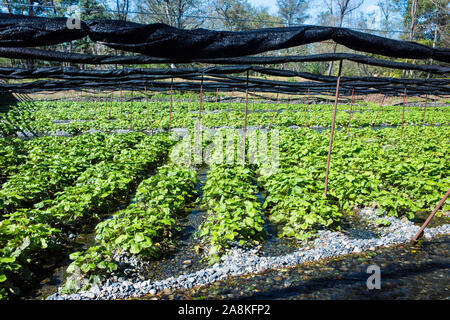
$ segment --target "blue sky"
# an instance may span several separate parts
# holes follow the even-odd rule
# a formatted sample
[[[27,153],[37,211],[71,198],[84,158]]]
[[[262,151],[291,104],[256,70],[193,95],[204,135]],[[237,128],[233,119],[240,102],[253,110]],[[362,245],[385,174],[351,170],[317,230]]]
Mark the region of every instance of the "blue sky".
[[[254,6],[261,6],[269,8],[269,13],[276,14],[278,9],[277,10],[276,0],[247,0]],[[364,0],[363,5],[359,9],[367,13],[375,10],[375,11],[379,12],[377,5],[378,0]],[[311,7],[308,13],[312,16],[314,16],[318,13],[323,10],[324,7],[323,0],[316,1],[311,1]]]

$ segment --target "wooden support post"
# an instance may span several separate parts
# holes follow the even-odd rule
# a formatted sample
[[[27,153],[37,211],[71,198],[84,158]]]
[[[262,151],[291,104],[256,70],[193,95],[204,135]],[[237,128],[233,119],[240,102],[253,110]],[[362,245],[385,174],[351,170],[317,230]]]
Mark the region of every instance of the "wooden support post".
[[[147,91],[147,87],[145,85],[144,89],[146,100],[146,106],[147,118],[147,122],[149,133],[150,136],[151,134],[150,122],[149,115],[149,107]]]
[[[383,95],[383,97],[381,103],[380,103],[378,111],[375,112],[375,116],[373,121],[371,125],[374,126],[375,126],[375,124],[379,114],[381,113],[385,98],[386,98],[386,95]]]
[[[350,108],[349,116],[348,129],[348,135],[350,132],[350,126],[353,109],[352,106],[353,106],[354,92],[354,87],[352,90],[352,94]]]
[[[277,110],[276,107],[273,110],[273,114],[272,119],[270,125],[271,126],[274,121]],[[276,106],[278,106],[279,98],[279,92],[277,92],[276,101]]]
[[[189,93],[189,98],[188,111],[190,114],[191,106],[191,93]]]
[[[170,136],[171,133],[171,124],[172,116],[173,100],[173,78],[171,78],[170,96],[170,104],[169,121],[169,128],[168,132]]]
[[[104,108],[105,119],[107,118],[108,112],[108,94],[106,91],[105,96],[104,107],[105,109]]]
[[[201,133],[201,115],[202,111],[203,93],[203,82],[204,78],[203,73],[201,78],[200,93],[200,97],[198,115],[197,128],[196,141],[196,145],[199,146],[200,142],[199,136]]]
[[[248,86],[249,72],[247,69],[246,91],[245,92],[245,106],[244,125],[244,135],[243,140],[244,138],[243,145],[243,167],[245,167],[246,157],[246,139],[247,121],[247,112],[248,94]]]
[[[326,171],[325,182],[324,197],[328,196],[327,195],[328,187],[328,179],[330,163],[333,139],[337,109],[337,105],[339,92],[339,88],[341,75],[342,64],[342,60],[340,60],[338,76],[337,81],[335,98],[333,116],[332,123],[329,146],[327,162]]]
[[[132,88],[131,93],[131,105],[130,120],[130,130],[134,129],[133,128],[132,126],[133,120],[133,94],[134,90]]]
[[[218,99],[219,90],[217,87],[216,96],[216,102],[215,109],[217,112],[220,108],[220,103]]]
[[[100,88],[97,95],[98,107],[98,112],[96,113],[100,114]]]
[[[402,115],[401,132],[401,139],[403,135],[404,120],[405,108],[405,107],[407,99],[407,93],[406,88],[405,86],[404,93],[404,99]]]
[[[426,111],[428,100],[428,95],[426,95],[425,99],[424,114],[423,121],[423,125],[425,125],[426,119]]]
[[[309,103],[310,92],[310,88],[308,88],[307,100],[306,109],[306,126],[309,127],[309,105],[310,101]]]
[[[110,104],[108,114],[108,120],[112,119],[111,118],[111,112],[113,101],[113,92],[110,97]]]
[[[120,122],[121,120],[122,122],[123,114],[122,107],[123,109],[122,102],[122,87],[120,87]]]
[[[437,98],[434,103],[434,107],[433,118],[434,119],[436,119],[437,111]],[[433,120],[435,121],[437,120]],[[435,123],[437,122],[433,122]]]

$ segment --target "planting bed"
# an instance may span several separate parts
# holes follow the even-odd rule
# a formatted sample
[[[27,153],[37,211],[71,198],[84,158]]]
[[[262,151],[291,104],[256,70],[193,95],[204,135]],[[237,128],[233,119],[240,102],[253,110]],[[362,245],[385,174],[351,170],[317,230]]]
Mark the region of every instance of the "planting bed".
[[[180,138],[188,136],[194,142],[198,118],[194,116],[198,105],[184,101],[173,104],[173,113],[167,112],[170,102],[114,102],[38,102],[22,104],[2,117],[0,147],[0,232],[0,296],[5,299],[95,299],[211,297],[226,298],[258,297],[258,292],[267,292],[261,297],[280,298],[316,297],[300,290],[305,275],[291,268],[281,279],[299,293],[287,294],[274,282],[280,269],[304,265],[311,262],[338,264],[341,260],[349,268],[357,268],[353,254],[363,256],[370,252],[379,254],[381,265],[391,252],[400,252],[419,229],[418,225],[435,207],[450,187],[450,115],[447,107],[422,105],[405,108],[405,124],[401,123],[402,107],[359,104],[357,112],[346,112],[356,106],[340,105],[336,120],[340,130],[335,130],[326,198],[324,192],[332,106],[323,104],[255,104],[255,110],[272,109],[248,114],[245,167],[242,162],[243,111],[239,103],[204,103],[203,108],[212,112],[202,114],[201,123],[204,130],[201,142],[202,150],[211,150],[213,163],[187,157],[180,164],[172,157]],[[428,240],[438,237],[438,252],[445,245],[450,229],[448,214],[450,207],[447,200],[439,210],[433,224],[426,229],[423,259],[441,259],[426,248],[435,248]],[[277,169],[269,174],[271,163],[261,155],[251,162],[252,141],[264,138],[270,143],[277,143]],[[253,293],[224,288],[231,283],[256,289]],[[282,292],[272,296],[264,282]],[[252,283],[240,277],[250,274],[256,280]],[[221,146],[220,138],[233,142],[227,147]],[[17,139],[17,133],[34,139]],[[438,289],[432,296],[446,295]]]
[[[198,103],[182,101],[175,99],[171,106],[171,102],[132,102],[108,101],[96,102],[48,101],[24,102],[20,103],[7,114],[0,114],[0,135],[5,137],[16,134],[25,136],[50,134],[65,135],[75,135],[92,129],[107,132],[126,129],[139,131],[160,130],[166,130],[170,128],[194,128],[198,120],[195,114],[199,107]],[[280,127],[291,126],[330,127],[333,106],[329,104],[259,103],[249,103],[247,125],[259,127]],[[336,127],[400,126],[402,122],[402,106],[393,106],[370,103],[362,103],[358,105],[340,104],[336,117]],[[244,107],[242,103],[223,103],[205,102],[202,106],[202,113],[201,121],[203,127],[212,128],[227,126],[235,128],[243,128]],[[450,125],[450,111],[448,107],[444,107],[445,100],[435,103],[431,101],[420,105],[408,105],[405,109],[404,123],[409,124]],[[263,112],[253,112],[258,110]]]

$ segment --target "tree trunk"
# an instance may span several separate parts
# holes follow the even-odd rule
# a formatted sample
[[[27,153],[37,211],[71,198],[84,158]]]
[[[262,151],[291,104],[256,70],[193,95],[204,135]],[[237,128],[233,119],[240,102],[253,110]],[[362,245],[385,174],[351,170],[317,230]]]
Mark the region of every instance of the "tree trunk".
[[[33,7],[34,2],[33,0],[29,0],[28,13],[28,14],[30,17],[34,16],[34,12]],[[32,69],[34,65],[34,63],[33,59],[27,59],[27,67],[30,69]]]
[[[433,43],[433,48],[437,47],[436,46],[438,34],[439,24],[439,20],[440,4],[440,0],[438,0],[436,4],[433,0],[434,5],[435,4],[436,8],[436,18],[434,34]],[[433,60],[431,57],[430,61],[430,65],[433,65]],[[427,77],[427,79],[430,78],[430,72],[428,72]]]
[[[416,21],[417,4],[417,0],[413,0],[411,7],[411,23],[410,28],[409,41],[413,41],[414,36],[414,32]],[[413,70],[410,70],[410,76],[412,79],[414,72]],[[413,59],[413,64],[415,63],[415,59]]]

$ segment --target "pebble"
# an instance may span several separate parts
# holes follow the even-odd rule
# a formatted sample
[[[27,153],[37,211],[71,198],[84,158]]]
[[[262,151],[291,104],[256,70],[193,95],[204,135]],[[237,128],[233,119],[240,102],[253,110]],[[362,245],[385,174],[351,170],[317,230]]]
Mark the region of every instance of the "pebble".
[[[249,273],[262,272],[268,269],[292,266],[305,262],[352,253],[358,253],[368,250],[374,251],[378,247],[386,247],[394,244],[409,242],[419,228],[412,222],[408,220],[402,220],[392,217],[384,217],[391,224],[378,228],[378,236],[371,238],[350,238],[340,232],[325,230],[319,231],[312,246],[300,248],[296,251],[285,256],[269,257],[262,257],[258,255],[258,249],[249,249],[238,245],[234,246],[220,259],[220,263],[216,263],[211,267],[202,269],[194,273],[184,274],[160,281],[142,280],[127,278],[110,278],[101,286],[96,286],[87,291],[69,295],[64,295],[59,292],[49,296],[47,300],[113,299],[119,298],[135,297],[146,294],[154,295],[161,291],[169,296],[175,288],[190,288],[194,286],[210,283],[223,279],[231,274],[235,276]],[[133,270],[134,274],[139,274],[143,264],[137,257],[123,256],[113,257]],[[424,238],[430,238],[440,234],[450,234],[450,224],[433,228],[427,228],[424,233]],[[374,224],[379,217],[376,209],[364,208],[360,211],[360,216],[370,224]],[[193,261],[185,260],[182,265],[190,265]],[[286,283],[287,287],[291,283]]]

